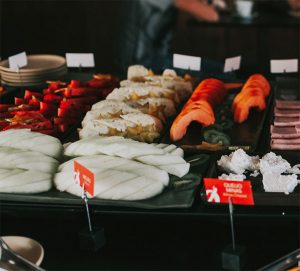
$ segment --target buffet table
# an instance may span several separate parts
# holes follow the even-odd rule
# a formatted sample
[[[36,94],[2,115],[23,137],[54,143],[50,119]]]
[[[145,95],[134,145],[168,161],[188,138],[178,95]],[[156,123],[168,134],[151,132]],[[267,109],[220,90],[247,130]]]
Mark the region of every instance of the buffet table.
[[[19,200],[8,195],[1,199],[1,235],[17,234],[30,235],[46,245],[46,257],[43,266],[48,270],[67,270],[73,270],[77,267],[81,270],[92,270],[96,268],[140,270],[169,268],[173,269],[220,268],[221,264],[219,257],[220,251],[230,242],[228,206],[208,206],[201,196],[203,183],[195,188],[195,199],[190,208],[144,208],[124,207],[114,204],[90,205],[90,212],[93,226],[103,225],[107,236],[107,246],[99,253],[83,252],[78,249],[77,233],[87,226],[85,204],[45,202],[41,199],[35,200],[33,195],[31,200]],[[281,205],[277,202],[266,206],[235,206],[234,215],[238,241],[246,245],[249,251],[248,256],[250,260],[247,265],[250,270],[257,268],[295,249],[299,243],[299,236],[297,232],[300,221],[300,197],[298,205]],[[262,133],[255,152],[261,154],[269,152],[270,137],[269,133],[273,110],[269,109],[264,120]],[[300,155],[299,151],[276,151],[294,165],[300,162]],[[288,238],[294,238],[289,242],[274,248],[275,243],[284,241]],[[212,166],[211,162],[202,173],[202,177],[206,176]],[[198,255],[206,255],[207,251],[211,254],[206,257],[201,257],[198,262]],[[218,153],[210,153],[213,162]],[[257,255],[264,252],[266,257],[258,257]],[[278,200],[274,195],[274,201]]]

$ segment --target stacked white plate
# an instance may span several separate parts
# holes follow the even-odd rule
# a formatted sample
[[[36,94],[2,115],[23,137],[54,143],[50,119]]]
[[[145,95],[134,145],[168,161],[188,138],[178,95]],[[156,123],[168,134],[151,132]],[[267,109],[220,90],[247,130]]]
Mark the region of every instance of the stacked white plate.
[[[7,60],[0,62],[0,69],[1,79],[2,83],[7,85],[14,86],[36,86],[44,84],[48,80],[57,80],[62,78],[67,72],[67,68],[65,58],[61,56],[53,55],[48,55],[28,55],[27,58],[28,63],[27,66],[21,68],[17,71],[9,68],[9,64]]]

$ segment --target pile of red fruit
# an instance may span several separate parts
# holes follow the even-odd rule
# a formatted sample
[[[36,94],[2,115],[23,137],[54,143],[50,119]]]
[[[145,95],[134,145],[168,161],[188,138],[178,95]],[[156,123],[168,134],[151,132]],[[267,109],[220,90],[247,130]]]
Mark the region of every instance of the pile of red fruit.
[[[35,131],[54,136],[58,136],[67,131],[70,127],[79,126],[86,112],[90,110],[92,104],[104,99],[115,88],[119,86],[119,79],[113,75],[96,74],[94,78],[86,82],[81,82],[73,79],[69,84],[58,81],[48,82],[48,87],[41,92],[34,92],[26,89],[23,98],[15,97],[15,104],[0,104],[0,130],[26,128]]]

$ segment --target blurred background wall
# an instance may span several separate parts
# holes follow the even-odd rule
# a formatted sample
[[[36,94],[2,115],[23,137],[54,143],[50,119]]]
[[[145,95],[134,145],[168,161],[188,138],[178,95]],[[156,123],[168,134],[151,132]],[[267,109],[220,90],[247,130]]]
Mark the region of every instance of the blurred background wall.
[[[105,72],[114,72],[115,68],[113,45],[120,33],[119,20],[120,8],[126,8],[126,0],[65,1],[31,0],[1,0],[1,25],[1,55],[2,59],[24,50],[29,54],[36,53],[51,53],[63,55],[67,52],[91,52],[95,54],[97,70]],[[244,25],[234,24],[215,24],[195,23],[189,14],[179,12],[174,38],[173,47],[174,52],[199,56],[222,62],[224,58],[239,55],[243,55],[243,69],[246,74],[253,71],[268,72],[270,58],[299,58],[299,22],[291,25],[287,24]]]

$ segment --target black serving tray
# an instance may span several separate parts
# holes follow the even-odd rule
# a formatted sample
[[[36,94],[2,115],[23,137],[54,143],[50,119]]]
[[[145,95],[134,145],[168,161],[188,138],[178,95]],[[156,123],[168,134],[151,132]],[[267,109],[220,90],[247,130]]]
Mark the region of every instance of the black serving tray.
[[[284,193],[272,192],[265,192],[263,188],[262,178],[262,174],[256,177],[250,176],[250,173],[246,172],[244,174],[251,183],[252,187],[254,202],[255,206],[287,206],[300,207],[300,185],[298,184],[294,191],[288,195]],[[218,178],[221,174],[226,172],[221,170],[217,164],[217,160],[219,160],[222,154],[215,155],[214,159],[210,160],[212,161],[210,167],[206,176],[208,178]],[[294,155],[289,152],[284,153],[280,152],[281,153],[276,153],[281,155],[290,162],[292,166],[300,162],[299,155],[294,154]],[[215,203],[211,203],[207,202],[205,190],[203,185],[201,191],[201,198],[206,205],[216,205]],[[263,154],[259,154],[260,158]],[[298,179],[300,177],[298,174]]]
[[[89,199],[88,201],[90,206],[101,206],[124,207],[128,207],[144,209],[153,209],[188,208],[192,207],[196,195],[199,191],[202,177],[207,170],[210,163],[210,156],[203,154],[201,156],[206,156],[206,162],[200,165],[195,162],[191,163],[190,173],[180,178],[170,175],[170,184],[162,193],[152,198],[144,200],[136,201],[109,200],[99,199]],[[47,192],[34,194],[24,194],[0,193],[0,202],[20,203],[29,204],[42,204],[46,207],[53,204],[61,206],[62,208],[66,208],[69,206],[83,206],[83,200],[79,197],[74,196],[65,192],[60,192],[54,189]],[[191,158],[194,160],[195,156]]]
[[[230,137],[231,141],[231,146],[240,146],[251,152],[257,151],[259,141],[269,112],[273,107],[274,95],[276,87],[276,83],[271,82],[271,90],[269,95],[266,101],[266,109],[261,112],[255,110],[251,110],[248,118],[245,122],[241,124],[233,123],[233,126],[230,128],[223,131]],[[171,143],[175,144],[179,146],[184,145],[196,145],[200,144],[204,139],[202,135],[203,129],[202,125],[194,121],[190,124],[188,128],[185,136],[180,140],[176,142],[171,141],[169,132],[172,122],[166,133],[162,136],[161,142],[170,144]],[[224,102],[219,106],[215,110],[216,120],[216,124],[218,121],[224,118],[234,121],[233,120],[231,109],[232,102],[235,96],[240,92],[240,88],[238,89],[229,90],[229,94]],[[204,152],[201,150],[192,149],[188,151],[192,153]]]

